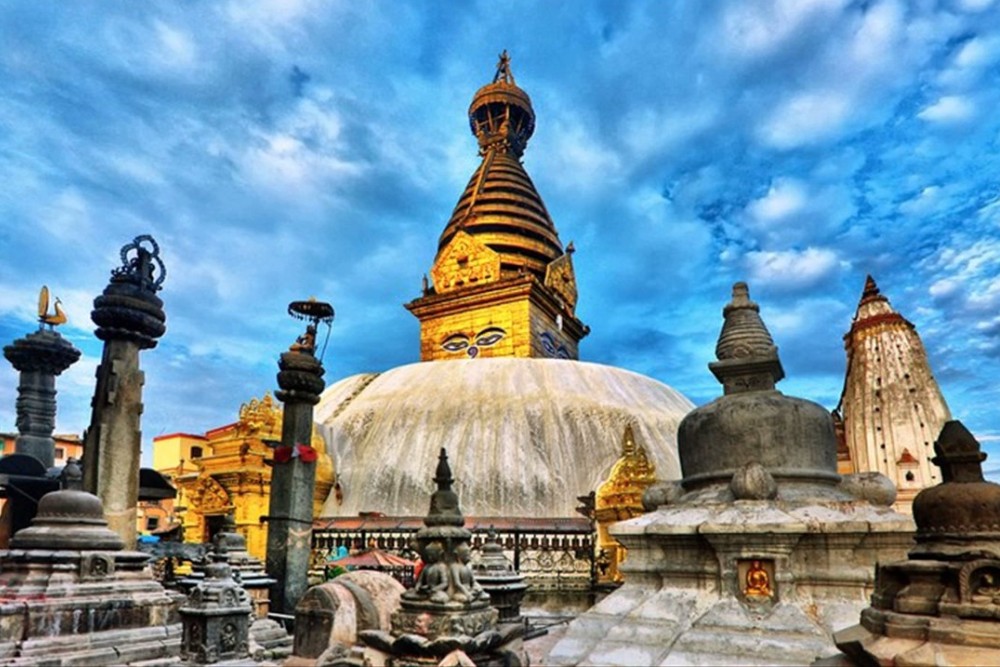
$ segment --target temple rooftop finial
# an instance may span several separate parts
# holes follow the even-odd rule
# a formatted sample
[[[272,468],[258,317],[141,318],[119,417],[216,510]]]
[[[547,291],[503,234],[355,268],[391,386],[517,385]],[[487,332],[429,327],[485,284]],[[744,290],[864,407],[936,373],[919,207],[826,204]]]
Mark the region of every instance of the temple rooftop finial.
[[[879,298],[884,299],[874,279],[871,274],[867,274],[861,300],[861,304]]]
[[[510,67],[510,62],[511,58],[506,49],[504,49],[499,56],[496,73],[493,80],[494,84],[500,82],[515,85],[515,80]]]

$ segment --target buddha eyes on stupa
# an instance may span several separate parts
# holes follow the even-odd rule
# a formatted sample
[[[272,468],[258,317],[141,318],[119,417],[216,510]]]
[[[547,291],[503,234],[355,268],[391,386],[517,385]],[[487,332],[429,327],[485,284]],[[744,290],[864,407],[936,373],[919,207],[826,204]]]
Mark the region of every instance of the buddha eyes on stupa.
[[[475,358],[478,354],[480,349],[493,346],[506,336],[506,330],[492,326],[479,331],[474,338],[474,343],[470,343],[470,337],[463,333],[456,333],[447,337],[441,345],[442,349],[451,352],[457,352],[465,350],[469,357]]]

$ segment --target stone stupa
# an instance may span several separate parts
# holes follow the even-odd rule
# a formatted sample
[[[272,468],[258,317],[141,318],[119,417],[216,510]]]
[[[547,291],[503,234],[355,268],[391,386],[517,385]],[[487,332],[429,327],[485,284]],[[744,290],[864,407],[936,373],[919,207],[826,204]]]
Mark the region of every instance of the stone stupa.
[[[415,534],[425,564],[414,587],[402,594],[399,608],[391,616],[391,632],[368,630],[359,633],[359,637],[369,648],[366,657],[373,665],[437,665],[446,659],[458,661],[450,664],[466,664],[470,660],[475,664],[524,664],[522,639],[524,626],[516,623],[498,625],[498,610],[491,605],[490,596],[476,581],[469,563],[471,532],[466,529],[457,494],[452,488],[453,480],[445,449],[441,448],[434,480],[438,489],[432,494],[425,526]]]
[[[946,422],[934,446],[934,462],[940,469],[943,482],[918,494],[913,503],[917,544],[906,560],[879,565],[871,606],[861,613],[859,625],[837,633],[837,646],[860,664],[935,665],[1000,665],[1000,485],[984,480],[981,463],[986,457],[973,435],[959,421]]]
[[[181,627],[177,611],[177,599],[154,579],[147,565],[148,554],[124,549],[122,538],[109,529],[99,497],[79,490],[81,470],[72,458],[63,470],[64,489],[44,495],[30,526],[14,534],[10,550],[0,552],[0,665],[56,664],[60,665],[132,664],[137,663],[162,665],[179,662]]]
[[[710,369],[723,385],[725,395],[685,416],[678,435],[683,480],[652,486],[645,496],[659,506],[655,511],[615,525],[610,531],[627,549],[624,586],[572,622],[545,661],[546,665],[805,664],[837,653],[832,633],[853,623],[873,589],[875,563],[904,553],[912,542],[912,521],[889,508],[895,494],[885,477],[870,476],[844,483],[836,471],[836,444],[830,412],[814,402],[782,395],[774,385],[785,376],[776,349],[744,282],[734,285],[732,302],[723,311],[725,321]]]

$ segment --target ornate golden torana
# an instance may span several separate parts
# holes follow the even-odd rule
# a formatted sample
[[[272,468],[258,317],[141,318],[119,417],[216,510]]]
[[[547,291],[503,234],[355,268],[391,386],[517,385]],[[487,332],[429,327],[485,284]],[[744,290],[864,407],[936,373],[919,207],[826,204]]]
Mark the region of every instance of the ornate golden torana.
[[[428,360],[506,356],[578,359],[578,343],[590,330],[576,318],[577,289],[571,256],[572,244],[564,250],[548,211],[520,161],[536,122],[529,95],[515,84],[506,52],[502,53],[494,80],[475,93],[469,112],[471,130],[477,138],[482,162],[473,174],[439,240],[438,253],[430,272],[434,284],[425,287],[424,295],[406,305],[421,321],[421,359]]]
[[[626,550],[608,533],[608,527],[615,522],[631,518],[644,512],[642,501],[643,492],[655,481],[655,466],[649,459],[643,446],[637,442],[631,424],[625,426],[622,444],[622,454],[613,466],[607,479],[598,488],[595,499],[595,516],[598,526],[598,548],[604,551],[608,568],[599,576],[604,581],[619,582],[623,579],[617,566],[624,560]]]

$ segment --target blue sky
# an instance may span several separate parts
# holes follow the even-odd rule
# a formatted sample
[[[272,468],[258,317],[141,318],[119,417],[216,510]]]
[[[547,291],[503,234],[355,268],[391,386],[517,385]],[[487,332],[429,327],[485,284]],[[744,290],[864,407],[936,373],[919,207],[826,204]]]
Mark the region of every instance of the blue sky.
[[[100,350],[88,313],[126,241],[148,232],[158,240],[168,272],[163,292],[168,330],[158,347],[142,355],[146,375],[144,441],[171,431],[199,432],[234,420],[241,403],[275,386],[276,357],[301,331],[284,311],[289,301],[315,295],[334,304],[337,316],[325,361],[328,381],[418,360],[418,322],[400,305],[418,295],[440,233],[478,160],[465,115],[474,90],[491,79],[499,50],[510,49],[516,81],[531,95],[539,120],[523,160],[566,243],[575,241],[581,317],[593,330],[581,346],[581,358],[647,373],[703,404],[720,392],[708,369],[732,282],[747,280],[779,347],[788,377],[780,389],[834,407],[840,393],[845,362],[842,342],[868,272],[895,306],[917,326],[950,407],[994,454],[986,467],[1000,469],[1000,103],[1000,8],[988,0],[924,2],[805,0],[767,2],[335,2],[237,0],[211,3],[3,2],[0,17],[0,337],[4,344],[32,330],[38,288],[47,283],[72,318],[61,330],[85,355],[59,382],[59,431],[84,429]],[[15,372],[4,362],[0,371],[0,430],[14,431]]]

